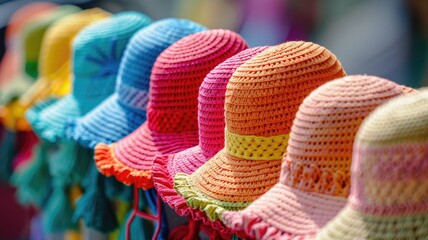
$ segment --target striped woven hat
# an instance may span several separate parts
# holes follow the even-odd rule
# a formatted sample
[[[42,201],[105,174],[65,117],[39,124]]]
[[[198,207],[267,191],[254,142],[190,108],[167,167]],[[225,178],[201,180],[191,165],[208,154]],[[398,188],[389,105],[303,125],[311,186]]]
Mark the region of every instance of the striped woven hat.
[[[199,89],[198,110],[199,144],[176,154],[166,155],[156,157],[153,164],[153,178],[155,187],[163,200],[181,216],[191,216],[194,221],[203,220],[204,224],[218,231],[225,232],[228,231],[220,221],[211,222],[206,216],[203,211],[193,209],[187,206],[183,197],[177,193],[173,187],[173,178],[177,172],[192,173],[224,147],[224,129],[225,125],[224,116],[224,103],[226,88],[228,82],[233,73],[239,66],[259,53],[267,49],[269,47],[256,47],[242,51],[215,67],[204,79]]]
[[[176,41],[190,34],[205,30],[205,27],[191,21],[171,18],[157,21],[136,33],[129,43],[126,50],[119,70],[119,74],[114,94],[86,115],[71,122],[67,132],[67,137],[73,139],[88,148],[94,148],[97,143],[105,143],[109,144],[126,136],[140,126],[146,120],[146,107],[148,99],[150,76],[154,62],[160,53]]]
[[[19,101],[4,108],[3,117],[4,123],[6,127],[12,130],[30,130],[30,126],[25,120],[25,111],[37,102],[45,99],[52,93],[51,89],[58,89],[57,83],[62,83],[70,80],[70,58],[72,39],[77,33],[69,22],[60,21],[67,16],[79,12],[80,9],[71,5],[64,5],[56,8],[49,14],[43,15],[41,20],[33,23],[37,25],[31,30],[31,34],[25,39],[24,46],[25,49],[33,45],[40,46],[40,52],[38,62],[38,78],[32,86],[20,97]],[[29,57],[39,52],[36,48],[32,51],[24,51]],[[61,91],[54,91],[64,94],[70,90],[66,89],[61,89]],[[33,69],[33,65],[25,67],[27,72]]]
[[[364,121],[358,132],[354,145],[354,152],[351,170],[351,191],[345,208],[317,234],[317,239],[417,239],[426,239],[428,235],[428,107],[428,88],[419,93],[398,97],[378,108]]]
[[[229,227],[237,231],[245,231],[247,237],[261,239],[289,239],[293,238],[302,239],[313,238],[318,230],[337,214],[344,205],[349,194],[350,182],[350,169],[354,139],[358,129],[364,118],[379,105],[398,95],[412,90],[381,78],[369,76],[356,75],[346,77],[326,83],[311,93],[301,104],[294,120],[290,135],[286,154],[283,159],[280,181],[266,193],[245,209],[239,212],[225,211],[222,216],[223,222]]]
[[[100,172],[108,176],[114,175],[120,181],[128,185],[132,184],[143,189],[149,189],[153,187],[152,172],[152,164],[156,155],[175,153],[194,146],[198,144],[198,124],[197,119],[199,87],[206,76],[211,70],[226,59],[247,48],[245,41],[236,33],[226,30],[210,30],[199,33],[193,34],[180,40],[167,49],[158,57],[152,71],[150,89],[150,94],[147,114],[148,118],[146,122],[129,136],[110,146],[103,144],[97,146],[95,156],[96,164]]]
[[[270,189],[274,184],[278,182],[282,157],[286,149],[291,125],[299,105],[310,92],[323,83],[345,75],[340,63],[330,51],[316,44],[307,42],[288,42],[268,49],[241,65],[233,74],[226,88],[225,111],[226,126],[225,135],[225,148],[191,174],[179,173],[175,175],[174,187],[186,200],[187,204],[193,208],[205,211],[209,218],[214,221],[221,218],[223,210],[241,210]]]
[[[73,82],[72,93],[58,101],[42,108],[34,108],[27,112],[27,117],[32,126],[34,131],[41,137],[49,141],[56,141],[65,138],[66,123],[69,118],[76,118],[84,115],[94,108],[113,93],[120,63],[126,47],[132,36],[139,30],[147,26],[151,23],[151,19],[142,13],[132,12],[124,12],[114,16],[109,19],[95,23],[81,31],[76,38],[73,45]],[[86,10],[78,15],[88,14],[87,16],[93,16],[90,11],[94,10]]]

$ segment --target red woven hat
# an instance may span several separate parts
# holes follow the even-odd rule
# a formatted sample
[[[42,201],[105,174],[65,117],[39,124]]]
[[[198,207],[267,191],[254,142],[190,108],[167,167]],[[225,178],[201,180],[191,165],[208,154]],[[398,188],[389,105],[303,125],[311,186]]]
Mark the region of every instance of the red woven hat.
[[[120,181],[126,184],[133,184],[144,189],[149,189],[153,187],[152,174],[152,164],[155,156],[158,155],[175,153],[194,146],[198,144],[197,101],[199,86],[207,74],[216,66],[228,58],[248,47],[245,41],[236,33],[226,30],[210,30],[188,36],[176,42],[159,55],[152,70],[150,88],[150,99],[147,110],[147,121],[135,131],[125,138],[111,145],[99,144],[96,148],[95,156],[96,164],[100,172],[107,176],[113,175]]]
[[[249,238],[266,239],[309,239],[314,237],[318,230],[330,220],[344,207],[350,188],[350,168],[353,150],[354,139],[358,129],[364,118],[378,106],[392,98],[411,90],[387,80],[376,77],[359,75],[345,77],[325,84],[314,91],[306,98],[300,106],[293,123],[291,131],[286,154],[283,159],[280,182],[244,210],[237,212],[225,211],[222,216],[223,222],[229,227],[239,232],[244,230]]]
[[[173,178],[177,172],[192,173],[199,167],[224,147],[224,129],[225,125],[224,116],[224,103],[226,86],[234,71],[242,64],[267,48],[267,47],[257,47],[245,50],[228,59],[213,69],[206,77],[199,88],[198,107],[199,143],[197,146],[190,148],[176,154],[166,155],[156,157],[153,164],[153,178],[156,189],[163,200],[181,216],[191,216],[193,220],[203,220],[204,223],[219,231],[226,231],[225,226],[219,221],[211,222],[202,211],[196,210],[187,206],[183,197],[176,192],[173,186]]]

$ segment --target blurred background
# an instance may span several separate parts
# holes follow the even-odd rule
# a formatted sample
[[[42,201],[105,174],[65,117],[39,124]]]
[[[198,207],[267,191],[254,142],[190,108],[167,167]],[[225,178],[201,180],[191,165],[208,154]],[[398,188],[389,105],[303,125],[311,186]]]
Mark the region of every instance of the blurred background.
[[[309,40],[325,46],[338,56],[348,74],[372,74],[414,87],[424,86],[428,84],[428,1],[424,0],[262,0],[119,0],[101,0],[97,1],[81,0],[57,0],[49,2],[62,3],[73,3],[83,8],[100,7],[114,13],[126,10],[140,10],[155,19],[170,17],[177,17],[190,19],[211,28],[224,28],[233,30],[240,33],[248,42],[251,46],[276,44],[289,40]],[[4,30],[10,16],[21,6],[32,1],[26,0],[0,1],[0,40],[0,57],[4,52]]]
[[[428,0],[422,0],[100,0],[96,1],[84,0],[43,0],[47,2],[53,2],[59,4],[75,4],[82,8],[100,7],[113,13],[129,10],[141,11],[154,19],[173,17],[189,19],[211,28],[222,28],[234,30],[242,35],[252,47],[260,45],[273,45],[292,40],[312,41],[324,46],[333,52],[340,60],[348,74],[369,74],[379,76],[409,86],[417,88],[428,85]],[[29,221],[23,221],[33,214],[32,210],[24,209],[16,202],[13,188],[4,182],[0,182],[0,239],[12,239],[4,236],[25,236],[31,227]],[[6,28],[11,17],[18,8],[35,1],[23,0],[0,0],[0,58],[4,57]]]

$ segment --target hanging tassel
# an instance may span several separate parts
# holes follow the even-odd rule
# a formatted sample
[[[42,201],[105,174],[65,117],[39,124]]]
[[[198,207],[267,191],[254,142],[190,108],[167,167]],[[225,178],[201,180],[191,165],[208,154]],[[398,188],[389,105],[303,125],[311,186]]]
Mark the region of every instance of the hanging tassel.
[[[67,188],[65,183],[60,179],[54,179],[54,184],[53,191],[47,202],[46,206],[45,206],[42,219],[44,228],[48,233],[64,232],[71,229],[76,229],[77,225],[72,221],[73,210],[71,204],[71,202],[67,194]]]
[[[114,231],[118,226],[118,221],[116,217],[114,209],[111,203],[106,196],[105,193],[104,177],[99,174],[94,164],[91,170],[91,182],[86,191],[76,203],[76,208],[75,212],[73,216],[73,221],[77,222],[81,218],[87,226],[101,232],[105,233]]]
[[[59,149],[55,155],[49,160],[49,168],[51,175],[57,178],[62,178],[66,183],[70,185],[75,184],[79,184],[87,173],[90,166],[90,162],[93,161],[91,153],[92,152],[85,149],[75,142],[69,142],[59,143]]]
[[[5,129],[1,129],[2,132],[0,142],[0,180],[8,181],[11,176],[12,172],[12,163],[15,153],[16,133]]]
[[[106,195],[107,195],[109,199],[114,200],[118,200],[118,199],[126,202],[131,203],[133,199],[133,188],[122,183],[118,181],[113,177],[107,177],[105,178],[106,184]]]
[[[27,164],[23,166],[18,171],[13,174],[12,178],[12,182],[17,188],[17,192],[18,200],[23,204],[28,204],[33,203],[37,208],[42,208],[48,197],[50,193],[51,189],[51,178],[49,172],[47,161],[52,144],[43,141],[36,146],[34,158]]]

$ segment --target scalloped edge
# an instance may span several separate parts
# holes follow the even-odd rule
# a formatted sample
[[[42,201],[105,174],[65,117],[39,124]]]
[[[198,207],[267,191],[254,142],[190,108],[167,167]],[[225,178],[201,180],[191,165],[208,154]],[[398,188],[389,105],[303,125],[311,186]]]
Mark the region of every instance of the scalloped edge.
[[[177,192],[186,199],[186,204],[194,209],[198,209],[205,212],[208,217],[212,222],[218,220],[222,221],[222,214],[226,209],[218,205],[213,201],[207,197],[203,196],[191,183],[191,180],[189,179],[190,175],[183,173],[177,173],[174,179],[174,187]],[[236,205],[236,208],[240,208],[241,210],[248,206],[252,202],[244,203],[240,202],[238,203],[234,203],[226,202],[230,205]],[[223,201],[215,200],[221,202]]]
[[[108,145],[102,143],[95,146],[95,152],[94,157],[95,163],[98,169],[103,175],[108,176],[113,176],[119,181],[127,185],[134,185],[139,188],[146,190],[153,188],[154,184],[152,178],[152,171],[143,171],[132,168],[124,164],[114,156],[114,144]]]
[[[239,237],[244,238],[267,239],[313,239],[315,236],[315,234],[311,235],[291,235],[289,233],[282,231],[263,221],[263,219],[251,212],[240,212],[225,211],[223,214],[223,221],[225,225],[234,230],[240,233]]]
[[[40,113],[57,102],[60,99],[52,98],[38,104],[31,108],[26,111],[25,117],[32,129],[39,137],[52,143],[58,142],[59,140],[63,139],[65,135],[65,130],[62,135],[50,127],[52,126],[48,124],[40,119]]]
[[[193,220],[198,221],[202,221],[204,225],[208,226],[215,230],[219,231],[221,233],[228,234],[232,232],[228,229],[220,220],[215,221],[211,221],[206,214],[202,211],[198,209],[194,209],[187,205],[185,199],[175,191],[173,183],[173,179],[170,174],[167,168],[168,163],[171,155],[162,155],[156,157],[153,163],[153,178],[155,187],[164,202],[168,204],[178,215],[183,216],[190,216]]]

